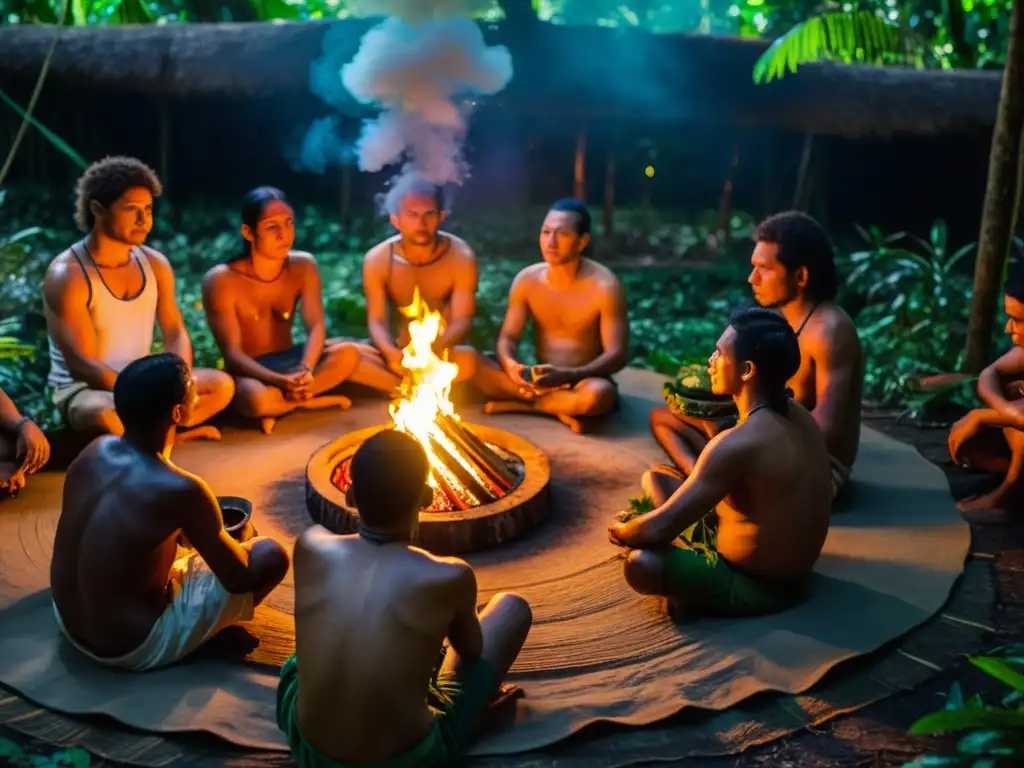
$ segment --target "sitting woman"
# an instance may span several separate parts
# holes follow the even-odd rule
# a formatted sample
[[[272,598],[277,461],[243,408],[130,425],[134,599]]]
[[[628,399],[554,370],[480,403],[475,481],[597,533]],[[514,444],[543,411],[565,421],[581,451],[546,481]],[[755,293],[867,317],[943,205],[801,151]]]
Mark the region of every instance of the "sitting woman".
[[[348,397],[326,394],[353,376],[361,361],[357,346],[349,342],[327,340],[320,276],[313,255],[292,250],[295,238],[293,212],[280,190],[264,186],[248,193],[243,204],[241,232],[246,246],[238,258],[210,270],[203,282],[203,304],[209,326],[223,354],[227,371],[236,377],[235,408],[246,417],[260,419],[263,432],[270,434],[277,418],[300,408],[311,409],[350,406]],[[292,335],[294,312],[301,302],[302,319],[309,336],[304,345],[294,345]]]
[[[739,415],[738,424],[717,434],[708,442],[685,480],[680,472],[659,469],[645,474],[644,484],[657,506],[653,511],[609,528],[612,542],[633,549],[625,560],[625,577],[632,588],[641,593],[668,596],[671,613],[694,610],[732,616],[771,613],[791,607],[805,596],[811,571],[821,553],[828,530],[832,496],[829,454],[821,431],[807,410],[787,396],[786,383],[799,367],[800,353],[794,332],[779,314],[755,307],[735,314],[718,342],[710,363],[712,391],[733,396]],[[678,547],[678,536],[718,506],[717,544],[713,547]]]

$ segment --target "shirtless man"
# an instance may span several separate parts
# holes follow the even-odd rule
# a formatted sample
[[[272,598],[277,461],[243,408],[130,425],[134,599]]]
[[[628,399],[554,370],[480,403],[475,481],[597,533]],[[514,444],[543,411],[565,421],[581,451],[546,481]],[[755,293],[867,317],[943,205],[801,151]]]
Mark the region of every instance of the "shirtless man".
[[[192,345],[175,298],[174,278],[170,264],[163,255],[143,245],[153,225],[153,201],[163,191],[155,172],[136,159],[110,156],[90,166],[78,182],[76,193],[76,223],[87,237],[58,255],[48,267],[44,280],[44,307],[48,327],[51,368],[48,381],[54,390],[53,402],[72,430],[122,435],[123,426],[115,410],[112,392],[117,375],[128,364],[151,353],[154,325],[159,324],[165,350],[179,355],[191,367]],[[234,383],[229,375],[215,369],[194,369],[199,399],[183,428],[195,428],[226,408],[234,396]],[[211,425],[181,433],[180,438],[220,438],[220,432]]]
[[[991,492],[962,500],[958,505],[965,519],[976,524],[1005,523],[1019,519],[1024,500],[1024,488],[1021,483],[1024,478],[1024,272],[1018,269],[1011,272],[1004,288],[1004,308],[1008,318],[1005,330],[1010,336],[1014,346],[981,372],[977,385],[978,395],[986,407],[972,410],[952,427],[948,442],[953,462],[975,469],[1005,475],[1001,484]]]
[[[469,335],[476,310],[478,267],[475,253],[464,240],[438,229],[446,216],[440,188],[411,174],[402,177],[386,196],[385,205],[398,234],[371,248],[363,260],[363,287],[366,298],[368,330],[372,346],[360,345],[365,363],[391,373],[393,386],[398,385],[404,375],[403,350],[410,340],[406,319],[396,316],[396,310],[412,305],[417,289],[420,298],[431,310],[441,312],[445,328],[434,344],[435,354],[448,353],[448,360],[459,366],[455,383],[474,380],[481,375],[485,389],[501,374],[496,368],[478,365],[483,358],[465,342]],[[399,327],[397,338],[392,332],[392,323],[397,320]]]
[[[137,672],[165,666],[184,658],[226,625],[251,619],[255,606],[284,578],[289,566],[287,552],[272,539],[254,537],[240,545],[225,530],[218,501],[204,481],[172,464],[170,457],[177,427],[186,421],[197,399],[193,376],[185,362],[173,353],[161,353],[130,362],[116,379],[113,396],[125,437],[107,436],[94,441],[70,466],[65,480],[62,510],[56,530],[50,580],[57,626],[74,647],[102,666]],[[196,550],[178,558],[177,540],[182,532]]]
[[[837,281],[833,250],[825,232],[815,220],[800,212],[786,212],[769,217],[758,226],[754,236],[756,244],[751,258],[752,270],[748,280],[759,305],[780,310],[797,335],[801,354],[801,366],[788,383],[797,401],[809,410],[824,434],[831,459],[834,495],[838,495],[850,474],[859,447],[861,398],[864,374],[864,357],[855,325],[835,301]],[[655,438],[680,470],[688,473],[709,438],[728,425],[694,419],[681,422],[666,408],[659,408],[650,417]]]
[[[786,383],[800,366],[800,353],[794,333],[784,317],[763,308],[752,308],[734,314],[709,363],[713,392],[732,395],[739,413],[738,425],[720,432],[709,441],[687,476],[669,466],[646,473],[643,484],[658,506],[654,511],[608,528],[613,543],[632,548],[625,561],[625,577],[632,588],[642,594],[668,596],[671,612],[703,611],[736,616],[778,612],[800,601],[806,593],[809,576],[823,548],[829,525],[831,502],[831,472],[824,437],[806,408],[788,398]],[[717,550],[673,546],[680,534],[718,506]]]
[[[581,255],[590,241],[591,216],[586,206],[578,200],[564,199],[556,202],[546,215],[540,233],[540,246],[544,261],[521,270],[511,288],[507,311],[497,344],[498,359],[505,376],[497,396],[514,398],[489,402],[484,409],[486,413],[533,412],[553,415],[577,433],[584,430],[587,420],[602,416],[613,408],[617,400],[617,388],[611,376],[627,365],[629,326],[623,286],[611,270]],[[517,349],[529,319],[534,321],[536,347],[540,365],[528,367],[517,361]]]
[[[18,494],[26,484],[26,477],[36,472],[46,464],[50,455],[50,446],[44,434],[30,418],[21,414],[14,403],[4,392],[0,389],[0,491],[13,496]]]
[[[235,408],[248,418],[259,419],[264,433],[271,433],[277,418],[298,409],[347,408],[351,403],[346,396],[326,394],[348,379],[385,389],[392,385],[392,376],[376,368],[360,365],[360,351],[354,343],[327,339],[319,270],[312,254],[293,250],[295,235],[293,211],[281,190],[262,186],[248,193],[243,203],[241,233],[244,240],[244,253],[228,263],[216,266],[207,273],[203,285],[203,304],[209,326],[224,356],[226,370],[236,377]],[[308,338],[303,345],[294,345],[292,335],[295,313],[299,303]]]
[[[437,767],[457,764],[486,711],[516,696],[518,689],[499,686],[525,642],[532,619],[530,607],[519,595],[497,594],[477,613],[477,582],[472,568],[461,559],[436,557],[412,545],[418,526],[418,511],[429,492],[427,459],[418,442],[395,430],[385,430],[363,443],[353,457],[347,502],[359,510],[360,528],[357,535],[335,536],[316,524],[300,535],[295,548],[295,598],[296,654],[284,664],[279,685],[277,717],[299,768],[386,764],[392,768]],[[447,638],[448,650],[436,674],[440,647]]]

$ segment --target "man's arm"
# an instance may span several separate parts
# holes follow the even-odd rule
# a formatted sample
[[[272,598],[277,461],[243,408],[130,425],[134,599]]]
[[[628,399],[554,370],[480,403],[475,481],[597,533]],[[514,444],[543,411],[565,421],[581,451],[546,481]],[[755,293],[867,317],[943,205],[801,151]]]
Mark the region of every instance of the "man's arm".
[[[1024,407],[1024,400],[1014,401],[1007,399],[1004,388],[1008,381],[1024,378],[1024,349],[1015,346],[984,369],[979,376],[977,387],[978,394],[981,400],[992,409],[1009,417],[1017,417],[1024,425],[1024,413],[1021,412]]]
[[[823,433],[829,452],[834,455],[839,449],[837,443],[841,438],[840,429],[844,413],[851,408],[860,409],[860,403],[849,401],[854,388],[854,377],[858,375],[859,340],[855,329],[852,325],[839,325],[830,338],[825,338],[814,354],[815,369],[815,407],[811,413]]]
[[[182,521],[182,531],[225,589],[232,594],[245,594],[254,590],[259,584],[250,566],[249,552],[230,536],[224,527],[222,514],[218,502],[209,487],[197,478],[188,483],[172,502],[178,505]]]
[[[164,350],[179,355],[190,368],[193,362],[191,341],[175,297],[175,282],[171,265],[163,255],[149,248],[143,248],[143,253],[149,258],[149,263],[156,278],[158,293],[156,317],[164,342]]]
[[[402,353],[397,346],[390,330],[390,308],[386,288],[386,281],[388,264],[383,262],[378,245],[365,256],[363,267],[363,287],[367,309],[367,326],[370,339],[389,364],[401,363]]]
[[[627,522],[611,526],[609,532],[612,537],[626,546],[637,548],[650,548],[671,543],[685,530],[703,517],[734,491],[743,474],[748,457],[746,437],[729,431],[721,434],[712,439],[701,453],[691,473],[686,480],[661,507]]]
[[[67,369],[74,379],[96,390],[112,391],[118,372],[96,359],[97,343],[95,328],[88,310],[89,288],[87,281],[75,265],[55,261],[46,272],[43,289],[49,335],[63,355]]]
[[[216,342],[224,357],[227,370],[237,376],[243,376],[255,379],[269,385],[281,388],[285,386],[285,377],[261,365],[243,351],[241,329],[235,310],[234,295],[223,274],[218,274],[219,268],[215,268],[205,275],[202,287],[203,306],[206,319]]]
[[[308,335],[302,358],[302,366],[309,371],[313,371],[320,359],[326,338],[326,327],[322,293],[321,280],[315,260],[311,257],[302,257],[303,267],[303,284],[300,298],[302,318]]]
[[[510,289],[509,302],[496,345],[496,352],[499,362],[509,377],[518,372],[522,365],[516,358],[519,344],[530,316],[529,308],[526,299],[530,277],[525,269],[517,275]]]
[[[589,363],[574,369],[574,378],[579,381],[586,378],[610,376],[624,368],[628,361],[629,325],[624,289],[618,278],[613,278],[613,282],[606,288],[600,314],[600,333],[603,353]]]
[[[449,321],[444,332],[434,345],[439,350],[449,349],[461,343],[469,336],[476,311],[476,296],[478,285],[478,265],[475,255],[466,246],[468,252],[461,254],[462,258],[456,266],[453,290],[450,301]]]
[[[477,596],[477,586],[475,574],[468,564],[460,563],[457,577],[451,588],[456,611],[448,631],[448,639],[451,646],[463,659],[472,660],[479,658],[483,651],[483,638],[482,629],[476,608]]]

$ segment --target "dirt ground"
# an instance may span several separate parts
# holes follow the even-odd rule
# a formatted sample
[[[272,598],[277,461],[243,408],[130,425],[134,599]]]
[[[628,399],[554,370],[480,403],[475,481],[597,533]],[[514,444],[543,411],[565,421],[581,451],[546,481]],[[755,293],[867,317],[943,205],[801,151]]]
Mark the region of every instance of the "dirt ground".
[[[787,738],[734,756],[677,761],[696,768],[869,768],[897,768],[923,753],[940,752],[952,742],[945,739],[908,737],[906,728],[920,716],[943,706],[943,698],[955,680],[961,684],[965,697],[978,692],[990,702],[1005,693],[998,683],[972,667],[965,659],[915,690],[878,703],[850,715],[837,718],[818,729],[805,729]],[[996,602],[990,624],[997,629],[991,643],[992,647],[1024,640],[1024,515],[1015,525],[973,529],[973,552],[991,555],[996,575]],[[973,476],[950,463],[946,446],[946,430],[940,426],[920,428],[898,420],[894,412],[866,411],[865,423],[895,438],[912,444],[928,459],[945,470],[953,495],[958,498],[991,480]],[[0,724],[0,738],[8,738],[35,755],[51,755],[56,748],[25,736]],[[94,759],[91,766],[106,768],[118,765],[107,760]],[[678,763],[658,762],[659,767]]]

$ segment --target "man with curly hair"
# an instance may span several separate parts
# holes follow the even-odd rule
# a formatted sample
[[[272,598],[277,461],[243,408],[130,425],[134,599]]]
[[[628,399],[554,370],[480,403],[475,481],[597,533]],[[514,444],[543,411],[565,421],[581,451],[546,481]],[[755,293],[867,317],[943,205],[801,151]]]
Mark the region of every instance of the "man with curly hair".
[[[48,382],[54,390],[53,402],[69,426],[75,431],[123,434],[123,426],[115,411],[112,391],[119,372],[131,362],[152,353],[154,324],[160,327],[164,349],[181,357],[192,368],[192,345],[175,297],[174,275],[166,257],[144,244],[153,224],[153,201],[163,190],[155,172],[137,159],[115,155],[92,164],[79,179],[76,190],[76,225],[87,236],[56,257],[47,270],[44,280],[44,307],[48,325],[51,368]],[[234,396],[234,381],[226,373],[208,369],[192,369],[199,397],[180,439],[201,437],[219,440],[220,432],[212,426],[197,427],[228,406]]]

